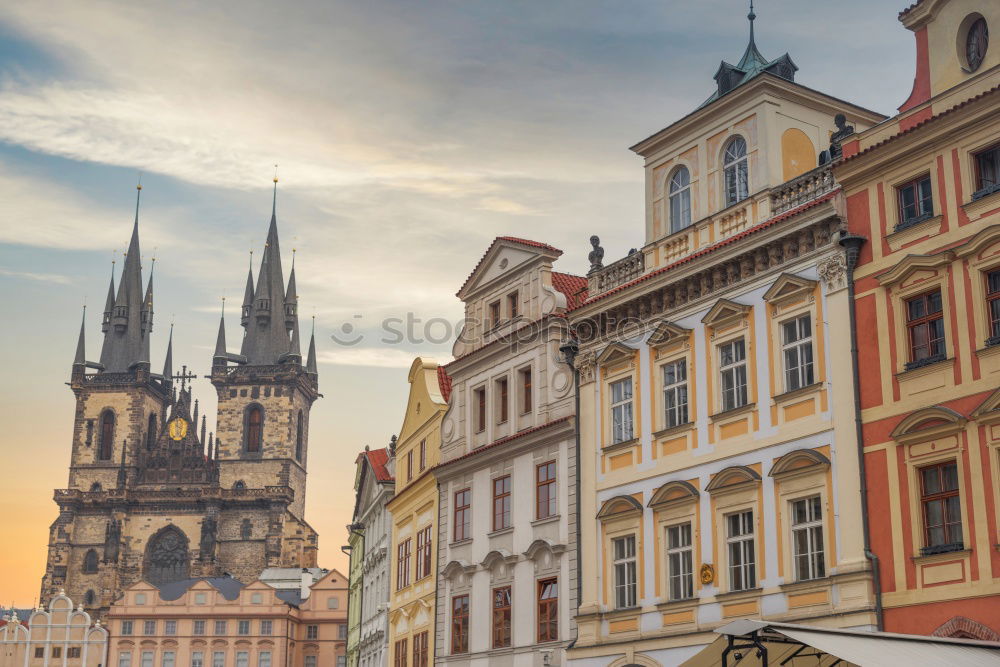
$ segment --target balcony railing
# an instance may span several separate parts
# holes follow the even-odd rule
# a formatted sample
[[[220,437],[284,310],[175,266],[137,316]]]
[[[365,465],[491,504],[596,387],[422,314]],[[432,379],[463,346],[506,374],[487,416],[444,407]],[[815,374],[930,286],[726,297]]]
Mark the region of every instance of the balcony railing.
[[[644,271],[644,254],[640,251],[636,251],[594,272],[589,275],[588,296],[592,297],[624,284],[641,276]]]
[[[814,199],[834,189],[836,183],[833,176],[830,163],[816,168],[784,183],[772,189],[770,193],[771,207],[771,215],[777,215]]]

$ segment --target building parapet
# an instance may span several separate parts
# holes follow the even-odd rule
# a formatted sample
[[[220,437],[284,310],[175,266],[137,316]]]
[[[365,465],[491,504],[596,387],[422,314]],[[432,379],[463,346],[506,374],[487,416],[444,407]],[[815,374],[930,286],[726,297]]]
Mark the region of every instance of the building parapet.
[[[588,292],[589,296],[595,296],[635,279],[643,274],[645,266],[644,253],[637,251],[632,251],[625,257],[594,271],[588,275]]]
[[[801,205],[833,190],[837,185],[832,172],[832,163],[827,163],[786,182],[770,190],[770,206],[772,215],[776,215]]]

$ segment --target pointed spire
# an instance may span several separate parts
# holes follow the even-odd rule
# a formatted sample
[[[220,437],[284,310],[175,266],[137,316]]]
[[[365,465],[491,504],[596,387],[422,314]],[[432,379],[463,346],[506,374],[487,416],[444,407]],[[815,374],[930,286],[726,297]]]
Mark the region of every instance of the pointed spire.
[[[110,327],[111,316],[115,300],[114,277],[115,261],[113,258],[110,282],[102,323],[102,332],[107,333]]]
[[[163,371],[163,377],[168,382],[172,382],[172,335],[174,326],[171,322],[169,336]]]
[[[150,273],[143,301],[143,314],[142,318],[143,324],[143,330],[146,334],[152,331],[154,309],[153,308],[153,276],[155,268],[155,255],[151,260]]]
[[[214,439],[214,432],[210,432],[208,438],[207,455],[209,459],[215,458],[213,457]]]
[[[85,354],[85,331],[86,309],[86,305],[84,305],[80,331],[79,333],[78,342],[73,364],[82,366],[86,363]]]
[[[198,420],[199,414],[199,403],[198,399],[194,399],[194,405],[192,422],[196,425]]]
[[[207,419],[206,415],[202,415],[201,432],[201,437],[200,441],[203,446],[206,441],[206,435]]]
[[[250,254],[250,259],[245,290],[245,294],[242,306],[241,319],[241,325],[246,329],[252,315],[254,296],[254,285],[252,271],[252,266],[253,252],[251,249]]]
[[[225,366],[226,362],[226,347],[225,326],[224,317],[225,299],[223,296],[222,303],[222,313],[220,317],[220,321],[215,351],[213,358],[213,365],[220,365]]]
[[[768,64],[767,59],[760,53],[755,44],[754,23],[756,17],[751,0],[750,5],[750,10],[747,17],[750,24],[749,41],[743,56],[737,65],[738,68],[749,73],[750,68],[757,69],[762,68]]]
[[[313,374],[318,374],[317,365],[315,339],[315,316],[312,319],[312,331],[309,345],[306,368],[307,372]]]

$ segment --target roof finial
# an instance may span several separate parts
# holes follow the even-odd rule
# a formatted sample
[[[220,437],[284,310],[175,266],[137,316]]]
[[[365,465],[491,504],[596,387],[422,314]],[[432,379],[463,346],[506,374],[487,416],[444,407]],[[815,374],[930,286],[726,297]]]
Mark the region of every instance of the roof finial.
[[[754,44],[754,23],[756,16],[753,6],[753,0],[750,0],[750,9],[747,17],[750,23],[750,44]]]
[[[136,188],[137,190],[136,212],[135,217],[136,224],[137,224],[141,192],[142,188],[141,181],[141,171],[139,174]]]
[[[226,297],[222,295],[221,300],[221,314],[224,318],[225,312],[225,307]]]
[[[278,168],[278,164],[275,164],[275,171],[273,179],[274,186],[273,187],[272,219],[276,216],[276,192],[278,180],[277,172]]]

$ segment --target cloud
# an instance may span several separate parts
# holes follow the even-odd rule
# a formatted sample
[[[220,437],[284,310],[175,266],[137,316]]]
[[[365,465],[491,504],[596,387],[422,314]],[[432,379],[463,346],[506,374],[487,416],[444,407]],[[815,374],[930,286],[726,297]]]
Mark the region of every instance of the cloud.
[[[41,282],[57,284],[71,284],[72,282],[68,276],[58,274],[29,272],[12,270],[0,267],[0,276],[19,278]]]
[[[400,349],[386,348],[342,348],[318,353],[317,361],[321,364],[344,366],[355,366],[389,368],[409,368],[417,354]]]

